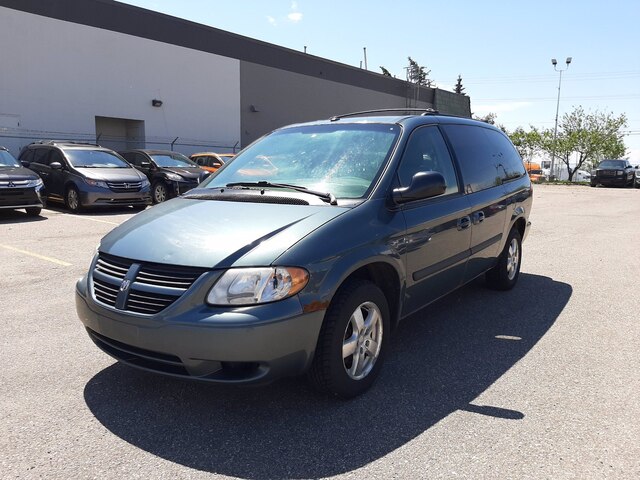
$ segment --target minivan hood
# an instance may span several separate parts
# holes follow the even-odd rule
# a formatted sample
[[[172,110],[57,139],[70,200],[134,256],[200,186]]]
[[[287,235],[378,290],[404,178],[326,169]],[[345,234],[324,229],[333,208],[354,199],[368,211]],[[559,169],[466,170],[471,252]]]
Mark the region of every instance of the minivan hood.
[[[23,167],[0,167],[0,180],[14,180],[18,181],[23,180],[33,180],[39,178],[38,174],[31,170]]]
[[[86,178],[98,181],[123,182],[137,182],[142,180],[145,176],[132,167],[130,168],[91,168],[73,167]]]
[[[133,217],[112,231],[102,239],[100,247],[101,252],[134,260],[175,265],[211,268],[226,268],[234,266],[259,266],[269,265],[298,241],[322,225],[350,209],[345,207],[331,206],[307,206],[175,198],[157,205]]]

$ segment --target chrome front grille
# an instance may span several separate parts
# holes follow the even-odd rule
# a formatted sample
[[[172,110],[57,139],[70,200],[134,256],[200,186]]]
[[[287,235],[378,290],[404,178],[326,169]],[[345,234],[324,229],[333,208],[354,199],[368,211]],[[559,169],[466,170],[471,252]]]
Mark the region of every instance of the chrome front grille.
[[[0,188],[23,188],[27,186],[29,184],[30,180],[0,180]]]
[[[115,192],[136,192],[140,190],[142,185],[141,180],[136,182],[107,182],[108,187]]]
[[[148,315],[152,315],[160,312],[176,301],[207,269],[175,266],[160,264],[140,262],[100,253],[92,273],[94,298],[100,303],[119,310]]]

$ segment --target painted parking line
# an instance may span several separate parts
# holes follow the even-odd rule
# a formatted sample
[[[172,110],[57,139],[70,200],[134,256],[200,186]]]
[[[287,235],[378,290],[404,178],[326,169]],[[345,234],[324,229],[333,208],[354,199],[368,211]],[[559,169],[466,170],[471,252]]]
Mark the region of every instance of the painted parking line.
[[[49,257],[41,255],[31,252],[14,247],[0,244],[0,248],[2,248],[23,254],[46,261],[63,266],[72,266],[72,264],[64,261]]]

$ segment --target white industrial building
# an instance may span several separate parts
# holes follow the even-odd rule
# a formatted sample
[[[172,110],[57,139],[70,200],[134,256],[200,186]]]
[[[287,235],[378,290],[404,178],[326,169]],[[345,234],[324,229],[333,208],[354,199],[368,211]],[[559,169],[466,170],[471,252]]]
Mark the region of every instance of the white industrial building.
[[[0,71],[0,145],[5,145],[15,154],[29,142],[40,139],[62,139],[96,142],[115,149],[138,147],[175,149],[187,153],[204,150],[232,151],[246,145],[270,130],[289,123],[311,120],[349,111],[409,106],[432,107],[446,113],[470,116],[469,97],[436,89],[422,88],[416,93],[413,85],[403,81],[173,17],[109,0],[0,0],[0,42],[3,62]]]

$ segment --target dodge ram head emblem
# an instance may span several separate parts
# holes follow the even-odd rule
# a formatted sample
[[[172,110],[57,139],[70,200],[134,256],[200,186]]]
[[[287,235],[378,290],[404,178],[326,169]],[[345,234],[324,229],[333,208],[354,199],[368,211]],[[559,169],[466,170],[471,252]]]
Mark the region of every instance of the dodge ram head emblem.
[[[122,282],[119,289],[121,292],[125,292],[129,288],[130,284],[130,280],[126,279],[122,281]]]

